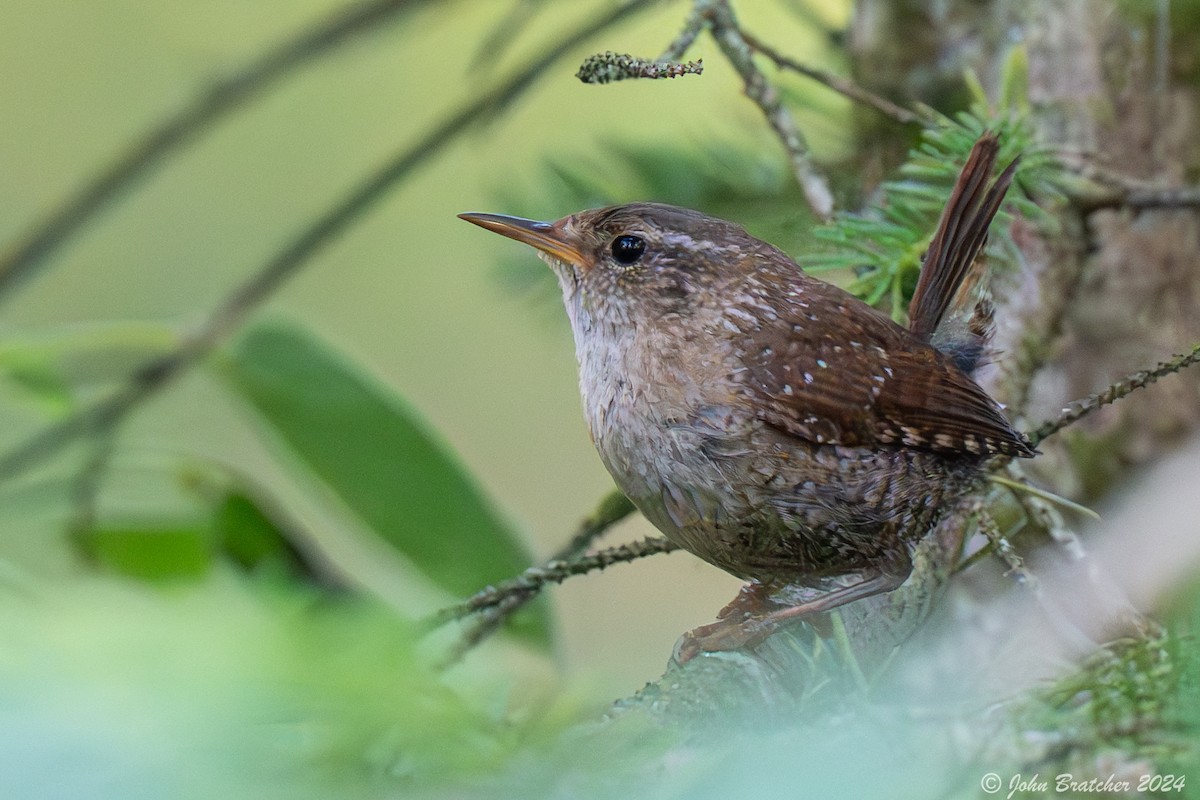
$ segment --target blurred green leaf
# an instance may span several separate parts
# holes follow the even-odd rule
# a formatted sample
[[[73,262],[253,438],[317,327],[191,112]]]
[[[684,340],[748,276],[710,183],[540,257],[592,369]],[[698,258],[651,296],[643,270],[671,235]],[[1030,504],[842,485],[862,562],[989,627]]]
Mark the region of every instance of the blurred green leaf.
[[[505,686],[461,696],[417,656],[417,636],[388,608],[357,597],[333,602],[277,585],[266,586],[215,570],[210,580],[162,593],[131,583],[86,578],[57,584],[46,595],[0,604],[0,759],[0,798],[217,799],[254,800],[484,796],[467,790],[521,749],[550,736],[570,721],[566,706],[557,714],[497,714],[494,698]]]
[[[60,372],[52,363],[32,352],[15,348],[2,348],[0,352],[0,370],[13,385],[21,389],[24,397],[30,400],[45,413],[51,416],[64,416],[71,410],[74,404],[74,398],[70,388]]]
[[[203,522],[192,524],[177,522],[156,524],[149,522],[127,522],[123,523],[104,523],[88,531],[83,541],[88,553],[100,564],[122,575],[153,581],[163,581],[200,578],[207,573],[213,563],[212,534],[211,527]]]
[[[273,578],[299,579],[300,583],[331,588],[337,584],[308,559],[293,541],[294,533],[290,535],[264,508],[263,504],[244,489],[234,486],[203,498],[197,513],[172,515],[168,513],[141,519],[127,516],[103,520],[75,533],[74,539],[84,556],[103,568],[123,575],[153,582],[202,578],[218,563],[230,562],[246,572]]]
[[[432,580],[455,595],[465,595],[522,571],[530,563],[517,535],[489,503],[445,445],[436,438],[398,396],[366,376],[345,359],[299,329],[285,324],[261,325],[248,332],[230,354],[225,371],[232,386],[245,397],[296,456],[368,526],[407,557]],[[514,621],[515,630],[538,644],[548,644],[550,625],[544,606],[532,614],[520,614]]]
[[[165,353],[178,344],[178,334],[173,328],[159,323],[116,321],[97,323],[63,325],[37,332],[5,337],[0,343],[0,375],[21,391],[21,395],[49,416],[62,416],[74,410],[79,389],[126,377],[130,371],[143,364],[147,358]]]
[[[314,566],[297,547],[292,537],[255,498],[235,488],[220,498],[214,511],[215,542],[223,554],[245,570],[297,577],[309,582],[329,585],[329,578]]]

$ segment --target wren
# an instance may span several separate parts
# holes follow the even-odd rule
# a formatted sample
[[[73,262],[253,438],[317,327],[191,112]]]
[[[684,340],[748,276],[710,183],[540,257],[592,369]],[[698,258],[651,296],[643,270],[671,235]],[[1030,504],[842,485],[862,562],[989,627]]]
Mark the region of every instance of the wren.
[[[492,214],[460,214],[462,219],[535,247],[558,278],[574,334],[584,411],[596,449],[620,489],[671,542],[750,583],[717,622],[687,634],[676,652],[680,661],[706,651],[754,645],[784,621],[817,613],[900,586],[912,571],[911,550],[936,522],[943,507],[976,484],[989,457],[1030,457],[1035,451],[971,375],[989,344],[991,306],[981,300],[966,323],[949,312],[977,258],[1015,172],[1015,161],[990,182],[999,147],[992,133],[978,139],[955,184],[926,254],[908,313],[907,329],[847,292],[805,273],[789,256],[730,222],[668,205],[637,203],[584,211],[550,223]]]

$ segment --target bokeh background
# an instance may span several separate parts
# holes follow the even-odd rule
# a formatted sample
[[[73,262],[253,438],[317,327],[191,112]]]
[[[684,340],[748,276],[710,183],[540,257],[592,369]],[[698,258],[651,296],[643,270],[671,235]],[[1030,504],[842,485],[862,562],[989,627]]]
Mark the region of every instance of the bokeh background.
[[[684,7],[665,2],[629,19],[559,63],[494,123],[474,129],[416,172],[319,254],[255,315],[300,321],[402,395],[452,447],[497,506],[519,526],[533,554],[543,557],[563,542],[612,485],[589,442],[579,408],[572,342],[553,287],[530,252],[455,219],[462,210],[488,210],[557,219],[581,193],[562,176],[574,172],[602,200],[647,199],[708,206],[791,248],[807,224],[798,197],[795,214],[756,215],[754,205],[696,190],[723,181],[779,194],[794,193],[781,150],[710,41],[702,40],[689,57],[706,59],[704,76],[587,87],[572,75],[584,56],[607,49],[654,56],[675,36]],[[110,363],[84,359],[80,392],[100,392],[167,328],[188,326],[354,184],[469,99],[608,4],[463,2],[424,3],[293,74],[180,150],[108,207],[33,277],[0,301],[0,333],[49,346],[106,338]],[[13,241],[137,136],[258,53],[338,7],[327,0],[38,2],[7,0],[0,29],[0,241]],[[181,504],[174,468],[190,459],[211,459],[255,476],[367,587],[417,615],[451,600],[337,514],[283,466],[242,404],[202,368],[154,399],[122,428],[100,498],[102,512],[167,511]],[[687,555],[675,553],[571,581],[551,593],[559,631],[558,668],[609,696],[625,694],[660,674],[678,634],[709,619],[736,592],[737,581]],[[4,561],[39,578],[73,570],[61,531],[67,504],[53,502],[56,483],[84,454],[76,448],[4,503]],[[836,50],[820,29],[844,24],[848,2],[743,3],[745,23],[814,63],[838,67]],[[818,159],[836,160],[848,145],[840,139],[848,109],[841,100],[781,76]],[[0,443],[15,444],[53,419],[17,386],[0,388]],[[680,174],[647,178],[630,154],[657,148],[679,153]],[[610,544],[653,533],[640,518],[623,524],[605,540]],[[514,7],[526,12],[501,49],[483,44],[511,21]]]

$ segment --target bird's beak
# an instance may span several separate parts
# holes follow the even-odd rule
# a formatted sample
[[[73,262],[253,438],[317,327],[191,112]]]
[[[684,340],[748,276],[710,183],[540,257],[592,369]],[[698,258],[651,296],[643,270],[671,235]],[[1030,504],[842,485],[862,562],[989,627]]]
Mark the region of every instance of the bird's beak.
[[[460,213],[460,218],[491,231],[532,246],[562,261],[578,266],[582,265],[584,258],[577,245],[564,230],[562,223],[550,223],[511,216],[485,213]]]

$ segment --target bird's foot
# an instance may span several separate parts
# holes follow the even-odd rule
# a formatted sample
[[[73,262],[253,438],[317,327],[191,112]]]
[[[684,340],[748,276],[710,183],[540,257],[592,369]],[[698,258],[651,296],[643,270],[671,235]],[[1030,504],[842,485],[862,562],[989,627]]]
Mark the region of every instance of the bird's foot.
[[[756,646],[772,634],[779,625],[778,621],[768,615],[735,620],[723,619],[697,628],[682,635],[675,645],[673,659],[678,664],[682,665],[701,653],[737,650]]]
[[[717,621],[685,633],[676,644],[673,656],[675,662],[682,665],[701,653],[742,649],[758,645],[782,626],[801,619],[816,624],[819,633],[829,633],[824,616],[826,612],[850,602],[893,589],[902,584],[909,570],[892,572],[880,572],[862,576],[858,582],[832,590],[815,590],[811,587],[792,586],[772,587],[754,582],[745,585],[734,600],[721,610]]]
[[[778,606],[770,601],[768,587],[756,582],[751,582],[744,585],[737,596],[718,613],[716,622],[701,626],[682,635],[674,648],[673,659],[680,664],[686,663],[700,653],[735,650],[756,645],[769,636],[778,626],[769,613]]]

